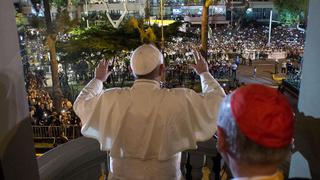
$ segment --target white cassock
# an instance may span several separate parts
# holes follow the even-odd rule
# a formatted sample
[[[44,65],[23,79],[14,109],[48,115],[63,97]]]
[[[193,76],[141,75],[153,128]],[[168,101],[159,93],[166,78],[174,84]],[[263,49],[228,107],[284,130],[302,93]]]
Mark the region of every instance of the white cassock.
[[[181,179],[180,164],[180,156],[181,152],[187,149],[197,149],[196,142],[210,139],[213,135],[216,129],[216,119],[219,107],[225,95],[224,91],[218,83],[208,72],[200,74],[203,93],[199,94],[192,90],[184,88],[166,89],[162,89],[157,81],[141,79],[142,80],[136,80],[131,88],[115,88],[103,90],[103,83],[99,80],[95,79],[89,82],[81,92],[74,104],[74,109],[76,113],[80,118],[82,123],[82,127],[81,131],[84,136],[90,137],[98,140],[102,151],[110,151],[111,161],[111,165],[109,179],[114,180],[122,179],[129,180],[174,180]]]

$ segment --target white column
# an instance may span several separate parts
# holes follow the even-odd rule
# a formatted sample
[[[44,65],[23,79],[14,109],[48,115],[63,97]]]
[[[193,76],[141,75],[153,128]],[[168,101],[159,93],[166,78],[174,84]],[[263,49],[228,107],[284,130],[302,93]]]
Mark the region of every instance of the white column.
[[[21,64],[19,48],[18,43],[18,37],[14,11],[13,4],[12,0],[0,0],[0,101],[0,114],[1,118],[0,133],[0,142],[7,132],[12,128],[19,122],[24,119],[28,117],[28,111],[26,99],[26,93],[24,83],[22,64]]]
[[[308,24],[306,33],[306,37],[304,57],[302,72],[302,79],[300,87],[299,103],[298,105],[299,111],[305,113],[306,116],[311,116],[315,118],[320,118],[320,62],[319,57],[320,59],[320,53],[319,49],[320,45],[320,25],[319,21],[320,17],[319,9],[320,5],[320,0],[309,0],[309,7]]]

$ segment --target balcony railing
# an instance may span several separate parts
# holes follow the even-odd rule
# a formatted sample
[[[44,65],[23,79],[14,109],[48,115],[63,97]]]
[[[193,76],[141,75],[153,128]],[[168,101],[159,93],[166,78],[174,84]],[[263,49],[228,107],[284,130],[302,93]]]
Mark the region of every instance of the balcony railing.
[[[109,157],[107,152],[100,151],[100,147],[98,141],[85,137],[81,137],[58,146],[39,157],[38,158],[38,162],[40,175],[40,179],[75,179],[79,180],[96,179],[103,176],[107,176],[109,171]],[[212,139],[209,141],[198,143],[198,149],[185,151],[182,153],[181,162],[181,171],[186,180],[195,179],[201,179],[202,175],[202,168],[204,165],[209,168],[211,172],[208,178],[217,180],[220,179],[221,159],[215,148],[215,141]]]
[[[68,139],[75,139],[81,136],[81,127],[78,125],[64,125],[60,126],[32,126],[33,131],[33,135],[34,139],[52,139],[62,137],[62,136],[67,138]]]
[[[77,125],[67,125],[65,126],[32,126],[33,132],[33,136],[35,140],[53,139],[62,138],[66,138],[70,140],[74,139],[76,141],[71,141],[67,143],[61,145],[46,153],[38,159],[41,167],[41,163],[48,164],[51,160],[51,159],[61,155],[69,152],[75,156],[73,157],[66,155],[61,158],[60,166],[50,165],[50,168],[41,168],[40,176],[45,179],[49,177],[58,177],[62,176],[66,177],[73,176],[74,170],[78,168],[65,168],[65,174],[60,173],[62,161],[69,165],[71,164],[79,166],[81,173],[85,173],[86,171],[90,171],[89,175],[90,174],[95,174],[94,177],[99,176],[101,170],[98,165],[104,161],[106,169],[103,169],[107,175],[109,164],[106,152],[105,156],[102,155],[96,140],[85,138],[77,138],[82,136],[81,133],[81,127]],[[181,169],[182,173],[187,179],[191,179],[191,177],[198,179],[202,177],[202,168],[204,164],[211,170],[210,179],[219,179],[220,163],[220,158],[215,148],[215,142],[212,138],[211,140],[204,142],[198,142],[198,150],[193,150],[183,151],[181,159]],[[81,169],[83,163],[81,159],[83,159],[83,155],[78,155],[78,150],[82,148],[70,148],[74,146],[88,147],[86,143],[91,143],[95,144],[92,152],[86,152],[88,156],[92,156],[95,154],[100,154],[98,159],[94,160],[90,160],[90,164],[94,164],[95,168],[91,170],[87,170]],[[73,161],[76,156],[78,160]],[[75,145],[74,142],[80,142]],[[81,177],[84,179],[91,179],[89,178],[85,178]],[[85,162],[85,164],[89,162]]]

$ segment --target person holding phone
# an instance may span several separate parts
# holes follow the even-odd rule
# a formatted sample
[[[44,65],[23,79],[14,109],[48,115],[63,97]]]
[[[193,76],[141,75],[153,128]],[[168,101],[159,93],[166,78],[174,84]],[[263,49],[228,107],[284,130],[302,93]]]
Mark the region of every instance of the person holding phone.
[[[190,89],[184,88],[176,88],[172,89],[160,88],[160,81],[164,80],[165,70],[162,53],[153,45],[149,44],[144,44],[136,49],[133,53],[130,60],[130,65],[136,79],[132,87],[122,88],[112,88],[103,90],[103,84],[108,78],[111,72],[107,68],[108,61],[104,60],[100,62],[95,71],[95,77],[86,85],[77,98],[74,104],[74,110],[81,120],[82,124],[81,132],[85,136],[97,139],[100,143],[101,151],[110,151],[110,173],[108,179],[114,180],[118,179],[135,180],[175,180],[182,179],[180,168],[180,164],[181,152],[187,149],[197,149],[196,142],[210,139],[213,135],[216,129],[216,118],[219,106],[225,96],[224,90],[208,71],[208,65],[198,51],[193,51],[196,64],[191,65],[194,69],[201,79],[202,92],[201,95]]]

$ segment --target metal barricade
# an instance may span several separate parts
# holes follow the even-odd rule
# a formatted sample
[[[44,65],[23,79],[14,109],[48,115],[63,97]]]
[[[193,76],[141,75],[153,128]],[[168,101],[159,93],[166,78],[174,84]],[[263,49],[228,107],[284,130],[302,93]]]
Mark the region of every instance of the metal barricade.
[[[32,126],[33,131],[33,135],[34,139],[52,139],[62,137],[66,137],[69,139],[75,139],[81,136],[81,127],[78,125],[63,125],[61,126]]]

